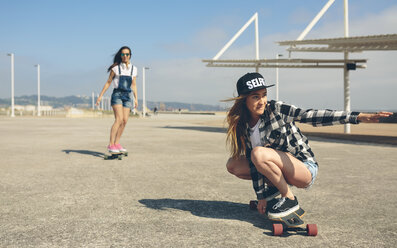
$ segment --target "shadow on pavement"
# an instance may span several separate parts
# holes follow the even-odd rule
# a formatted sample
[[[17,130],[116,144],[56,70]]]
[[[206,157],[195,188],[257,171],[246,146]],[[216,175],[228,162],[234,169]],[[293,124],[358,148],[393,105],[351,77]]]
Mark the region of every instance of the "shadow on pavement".
[[[105,154],[100,152],[85,150],[63,150],[61,151],[67,153],[65,154],[73,153],[77,153],[86,155],[90,155],[92,156],[104,158]]]
[[[212,132],[225,133],[226,135],[227,129],[222,127],[218,127],[200,126],[166,126],[162,128],[174,129],[191,130],[207,132]]]
[[[345,134],[331,133],[309,132],[304,132],[302,133],[310,139],[308,141],[313,140],[321,142],[329,142],[345,144],[351,144],[372,145],[393,146],[397,146],[397,137],[393,136],[385,136],[369,135]],[[166,126],[162,128],[188,130],[202,131],[205,132],[227,133],[227,129],[223,127],[198,126],[197,126]]]
[[[369,135],[350,134],[330,133],[303,132],[303,134],[309,138],[309,141],[312,140],[337,143],[348,144],[373,145],[391,146],[397,146],[397,137],[393,136]]]
[[[272,229],[272,223],[266,217],[262,216],[256,211],[250,210],[249,205],[247,204],[238,203],[223,201],[188,200],[184,199],[173,199],[166,198],[162,199],[145,199],[139,200],[139,202],[149,208],[159,210],[176,209],[190,212],[194,215],[199,217],[245,221],[250,223],[257,227],[265,229],[265,234],[272,235],[271,231]]]

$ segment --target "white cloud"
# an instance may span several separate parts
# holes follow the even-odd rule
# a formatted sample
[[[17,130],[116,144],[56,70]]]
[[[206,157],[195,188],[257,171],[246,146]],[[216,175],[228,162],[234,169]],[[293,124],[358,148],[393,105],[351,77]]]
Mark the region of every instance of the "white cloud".
[[[397,17],[397,5],[393,7],[391,7],[380,13],[363,16],[357,19],[349,19],[349,32],[350,36],[356,36],[375,35],[392,33],[396,33]],[[309,39],[318,38],[344,37],[344,23],[342,19],[338,21],[326,22],[322,22],[320,26],[315,26],[306,38]]]
[[[397,19],[397,5],[387,9],[383,12],[378,15],[371,14],[361,19],[351,21],[350,34],[359,36],[360,35],[374,35],[379,34],[396,33]]]
[[[200,58],[193,58],[189,59],[178,59],[162,61],[156,61],[151,64],[151,68],[146,75],[146,79],[147,99],[159,101],[177,101],[190,103],[219,104],[219,101],[233,96],[234,87],[229,86],[235,84],[236,78],[240,73],[222,68],[218,69],[205,67]],[[141,81],[140,79],[137,87],[141,88]],[[137,91],[141,95],[141,89]]]
[[[218,45],[223,45],[228,38],[227,34],[224,30],[219,27],[216,27],[212,28],[206,28],[201,30],[196,34],[194,35],[193,40],[192,42],[195,47],[200,47],[200,49],[205,49],[206,51],[211,50],[209,51],[216,50],[216,48],[220,46]]]

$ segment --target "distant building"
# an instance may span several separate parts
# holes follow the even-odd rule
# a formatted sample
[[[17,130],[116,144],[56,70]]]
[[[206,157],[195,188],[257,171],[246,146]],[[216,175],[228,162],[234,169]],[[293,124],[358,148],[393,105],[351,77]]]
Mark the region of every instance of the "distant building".
[[[19,105],[14,105],[14,110],[20,111],[24,111],[25,110],[25,106]]]
[[[37,106],[33,105],[28,105],[24,106],[21,106],[25,108],[21,110],[28,111],[37,111]],[[42,106],[40,106],[40,110],[43,111],[49,111],[53,110],[53,107],[52,106],[44,105]]]
[[[51,106],[46,105],[44,106],[40,106],[41,111],[48,111],[53,110],[53,107]]]
[[[26,105],[24,109],[24,111],[36,111],[36,106],[32,105]]]

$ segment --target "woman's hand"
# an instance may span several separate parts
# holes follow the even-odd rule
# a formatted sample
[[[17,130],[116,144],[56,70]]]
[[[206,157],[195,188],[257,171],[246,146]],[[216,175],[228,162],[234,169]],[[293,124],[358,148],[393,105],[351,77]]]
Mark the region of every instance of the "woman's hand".
[[[378,123],[380,118],[383,118],[391,116],[394,113],[390,112],[379,112],[374,114],[364,113],[360,113],[357,118],[358,121],[366,123]]]
[[[138,101],[135,97],[134,99],[134,108],[137,109],[138,107]]]
[[[99,104],[101,101],[102,97],[100,97],[102,96],[98,97],[95,105],[98,106],[99,106]]]
[[[257,208],[259,213],[261,214],[265,214],[267,205],[267,201],[263,199],[262,200],[258,200]]]

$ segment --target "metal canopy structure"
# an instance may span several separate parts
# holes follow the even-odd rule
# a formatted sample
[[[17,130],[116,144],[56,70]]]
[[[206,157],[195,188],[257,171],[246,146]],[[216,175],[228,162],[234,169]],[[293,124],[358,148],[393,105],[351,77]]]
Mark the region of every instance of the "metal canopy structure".
[[[366,68],[365,62],[366,64],[367,60],[365,59],[350,59],[346,60],[342,59],[306,59],[293,58],[289,59],[273,59],[243,60],[245,59],[237,60],[202,60],[203,62],[208,63],[207,66],[210,67],[230,67],[263,68],[343,68],[345,67],[345,63],[349,64],[353,68]]]
[[[286,51],[293,52],[351,52],[349,53],[368,51],[378,51],[397,50],[397,34],[388,34],[386,35],[358,36],[352,37],[346,37],[326,39],[297,40],[286,41],[282,41],[276,42],[281,46],[290,46]],[[307,45],[317,45],[315,46],[309,46]]]
[[[256,12],[249,20],[217,54],[213,59],[208,59],[202,60],[208,67],[255,68],[257,72],[262,68],[342,68],[344,81],[344,111],[350,111],[350,86],[349,71],[358,68],[366,68],[367,59],[349,59],[349,53],[353,53],[367,51],[380,51],[397,50],[397,34],[349,37],[348,12],[348,0],[344,0],[344,37],[340,38],[334,38],[303,40],[328,9],[336,0],[329,0],[299,36],[296,40],[286,41],[279,41],[278,44],[282,46],[288,46],[289,59],[280,59],[277,53],[277,59],[259,59],[258,30],[258,15]],[[255,43],[256,59],[248,60],[237,59],[225,60],[218,59],[244,31],[253,22],[255,22]],[[343,59],[307,59],[291,58],[291,52],[324,52],[343,53]],[[345,124],[345,133],[350,133],[350,124]],[[276,79],[276,96],[278,96],[278,79]]]

